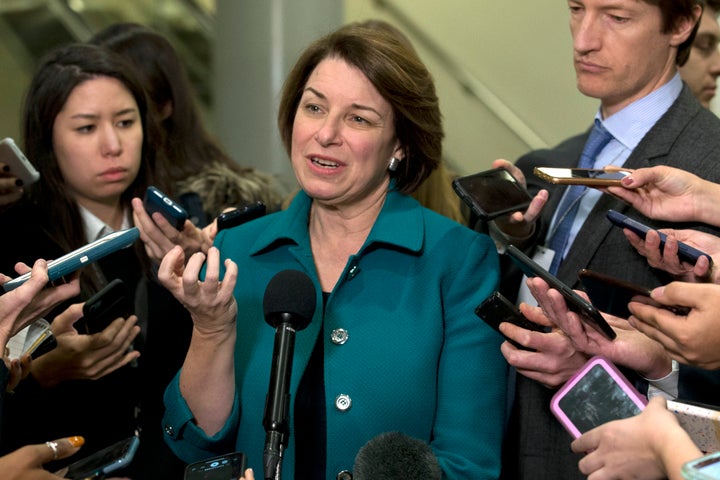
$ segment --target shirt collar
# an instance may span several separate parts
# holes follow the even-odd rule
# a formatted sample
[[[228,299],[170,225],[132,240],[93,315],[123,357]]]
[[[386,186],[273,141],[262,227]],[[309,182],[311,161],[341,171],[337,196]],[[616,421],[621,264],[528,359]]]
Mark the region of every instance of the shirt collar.
[[[84,207],[78,204],[78,206],[82,220],[87,242],[90,243],[114,231],[113,229]],[[131,227],[127,211],[123,216],[122,230]]]
[[[395,190],[389,190],[382,209],[362,249],[373,243],[378,242],[394,245],[407,250],[416,252],[421,249],[424,239],[424,222],[422,208],[416,200]],[[279,218],[271,224],[258,236],[251,249],[251,254],[255,254],[277,242],[290,241],[299,245],[309,243],[308,220],[312,199],[301,190],[285,211],[280,213]]]
[[[659,88],[642,98],[637,100],[618,112],[603,120],[599,109],[595,117],[600,119],[603,125],[613,136],[616,140],[632,151],[647,133],[666,112],[678,97],[682,89],[683,85],[680,75],[676,73],[671,80]]]

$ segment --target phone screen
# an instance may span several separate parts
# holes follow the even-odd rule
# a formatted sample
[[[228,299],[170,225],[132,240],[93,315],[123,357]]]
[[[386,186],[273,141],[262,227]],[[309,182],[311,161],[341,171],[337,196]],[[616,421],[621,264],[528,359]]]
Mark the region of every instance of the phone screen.
[[[185,472],[184,480],[236,480],[245,473],[246,458],[244,454],[240,452],[233,453],[217,457],[188,465]]]
[[[529,204],[532,198],[525,188],[506,170],[502,168],[498,168],[455,179],[453,185],[457,195],[480,217],[487,220],[494,218],[503,214],[525,209]]]
[[[552,405],[553,412],[573,436],[577,436],[609,421],[631,417],[641,412],[646,402],[642,397],[617,370],[608,367],[608,362],[594,356],[583,369],[566,383],[553,398]]]

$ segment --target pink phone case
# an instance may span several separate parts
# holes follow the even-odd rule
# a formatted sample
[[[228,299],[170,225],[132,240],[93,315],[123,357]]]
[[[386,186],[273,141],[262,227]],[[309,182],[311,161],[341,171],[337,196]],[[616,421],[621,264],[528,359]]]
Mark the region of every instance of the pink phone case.
[[[558,390],[551,400],[551,411],[574,438],[578,437],[591,429],[610,421],[634,416],[642,411],[647,403],[647,399],[637,391],[612,362],[601,356],[594,356]]]

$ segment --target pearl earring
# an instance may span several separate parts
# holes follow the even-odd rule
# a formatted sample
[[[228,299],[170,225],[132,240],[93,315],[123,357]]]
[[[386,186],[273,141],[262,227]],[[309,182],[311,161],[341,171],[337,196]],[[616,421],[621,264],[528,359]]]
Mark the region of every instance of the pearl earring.
[[[392,157],[390,161],[389,160],[388,170],[392,172],[396,171],[398,166],[400,162],[400,160],[395,157]]]

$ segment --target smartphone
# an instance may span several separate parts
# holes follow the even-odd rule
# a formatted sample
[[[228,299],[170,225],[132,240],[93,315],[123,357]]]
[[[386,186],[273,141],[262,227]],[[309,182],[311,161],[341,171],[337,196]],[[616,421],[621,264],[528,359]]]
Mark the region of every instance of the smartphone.
[[[622,179],[630,174],[631,170],[619,170],[607,171],[603,169],[571,168],[535,167],[534,174],[538,177],[550,183],[562,185],[581,185],[593,187],[606,186],[620,186]]]
[[[463,202],[467,204],[476,215],[485,221],[490,220],[501,215],[524,209],[530,204],[532,197],[522,185],[505,168],[497,168],[480,172],[475,174],[454,179],[452,185],[456,193]]]
[[[91,334],[99,332],[105,329],[113,321],[119,317],[126,318],[133,314],[133,306],[130,301],[129,293],[127,287],[121,279],[115,279],[107,285],[84,303],[83,308],[83,316],[75,322],[75,327],[80,333]]]
[[[139,237],[139,231],[136,226],[128,229],[116,231],[67,254],[57,259],[48,262],[48,276],[51,283],[57,281],[81,268],[94,262],[114,252],[132,245]],[[2,285],[4,292],[8,292],[20,286],[31,277],[31,271],[12,279]]]
[[[186,468],[184,476],[184,480],[237,480],[243,475],[246,468],[246,457],[244,453],[238,452],[234,452],[216,457],[206,460],[190,464]]]
[[[613,224],[622,228],[628,228],[644,240],[647,232],[654,229],[645,225],[640,222],[614,210],[609,209],[606,216]],[[710,263],[710,268],[712,268],[713,260],[711,256],[685,243],[678,241],[678,255],[679,259],[687,263],[694,265],[699,257],[703,256],[707,257]],[[664,248],[667,235],[658,231],[660,238],[660,251]]]
[[[704,452],[712,452],[720,450],[720,410],[715,406],[684,400],[667,400],[667,409],[675,414],[680,424],[689,435],[698,448]]]
[[[37,181],[41,177],[39,173],[16,144],[13,139],[8,137],[0,140],[0,163],[7,165],[10,169],[9,173],[23,181],[23,185],[29,185]]]
[[[57,345],[56,339],[52,333],[49,322],[42,318],[39,318],[25,327],[8,340],[5,353],[8,358],[12,360],[21,357],[26,354],[30,354],[31,358],[35,358],[52,349]]]
[[[225,229],[237,226],[265,215],[266,211],[266,207],[264,203],[260,201],[256,202],[231,211],[220,214],[217,219],[217,228],[218,232]]]
[[[641,412],[647,403],[647,399],[637,391],[612,362],[601,356],[594,356],[553,395],[551,402],[551,411],[571,435],[575,438],[596,427],[610,421],[631,417]]]
[[[631,315],[627,305],[635,295],[650,298],[651,289],[601,273],[586,269],[582,269],[578,274],[580,281],[592,304],[610,314],[622,318],[627,318]],[[656,302],[652,302],[653,305],[666,309],[677,315],[688,315],[690,308],[682,306],[672,306],[662,305]]]
[[[616,337],[616,333],[593,305],[578,294],[533,260],[512,244],[506,246],[505,254],[509,256],[520,268],[527,277],[531,277],[538,276],[547,282],[551,288],[558,290],[564,296],[568,309],[578,314],[582,320],[612,341]]]
[[[503,336],[512,344],[520,349],[533,351],[533,349],[528,348],[505,336],[500,331],[499,324],[503,322],[510,322],[522,328],[533,331],[546,332],[546,328],[527,319],[517,307],[499,292],[495,291],[475,309],[475,314],[486,323]]]
[[[720,452],[714,452],[698,459],[687,462],[682,466],[681,473],[684,479],[689,480],[720,480]]]
[[[187,211],[181,206],[154,186],[149,186],[146,191],[144,199],[144,207],[150,216],[155,212],[161,213],[176,230],[182,231],[185,221],[189,218]]]
[[[68,470],[64,478],[74,479],[78,480],[97,477],[102,477],[106,474],[126,466],[131,462],[136,452],[139,445],[139,438],[134,435],[88,456],[69,465]]]

